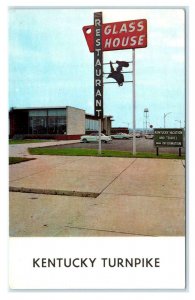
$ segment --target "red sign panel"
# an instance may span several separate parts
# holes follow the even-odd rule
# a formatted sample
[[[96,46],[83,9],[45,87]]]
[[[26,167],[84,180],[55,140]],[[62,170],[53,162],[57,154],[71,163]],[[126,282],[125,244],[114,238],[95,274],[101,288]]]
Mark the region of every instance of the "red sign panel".
[[[138,19],[140,20],[135,20],[119,22],[102,24],[102,50],[104,51],[119,50],[128,49],[143,48],[147,47],[147,19]],[[90,52],[94,52],[94,25],[90,25],[85,27],[84,25],[83,30]]]

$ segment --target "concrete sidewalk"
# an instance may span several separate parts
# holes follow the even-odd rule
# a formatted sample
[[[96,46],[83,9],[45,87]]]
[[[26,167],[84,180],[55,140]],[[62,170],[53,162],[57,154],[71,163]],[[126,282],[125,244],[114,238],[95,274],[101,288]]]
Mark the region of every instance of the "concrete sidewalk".
[[[185,170],[181,160],[121,158],[89,157],[35,156],[38,159],[10,166],[10,188],[15,191],[10,193],[10,236],[134,236],[138,235],[149,236],[175,236],[184,235],[185,229]],[[59,192],[64,195],[52,195]]]
[[[28,153],[28,148],[39,147],[45,147],[49,146],[62,145],[78,143],[80,141],[78,140],[66,140],[62,141],[52,140],[53,141],[48,141],[36,143],[31,143],[17,144],[13,144],[9,145],[9,156],[12,157],[31,157],[33,156]]]

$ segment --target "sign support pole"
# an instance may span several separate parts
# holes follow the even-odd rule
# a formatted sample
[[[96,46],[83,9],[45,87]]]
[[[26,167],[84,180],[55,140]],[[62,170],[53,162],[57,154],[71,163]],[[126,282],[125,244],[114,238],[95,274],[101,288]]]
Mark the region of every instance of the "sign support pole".
[[[159,153],[159,149],[160,148],[156,147],[156,154],[158,157]]]
[[[98,154],[101,155],[101,119],[99,119],[99,145]]]
[[[132,49],[132,69],[133,73],[132,71],[133,77],[132,89],[133,105],[133,155],[136,155],[136,131],[135,133],[136,129],[136,112],[135,114],[136,108],[136,102],[135,85],[135,49]]]

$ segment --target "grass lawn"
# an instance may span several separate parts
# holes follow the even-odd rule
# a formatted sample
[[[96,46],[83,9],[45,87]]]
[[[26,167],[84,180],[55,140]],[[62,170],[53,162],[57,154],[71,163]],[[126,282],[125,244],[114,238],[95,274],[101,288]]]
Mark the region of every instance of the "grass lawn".
[[[155,153],[139,152],[134,156],[131,152],[125,151],[104,150],[102,150],[102,154],[100,155],[98,154],[98,150],[94,149],[90,149],[70,148],[66,148],[62,149],[56,148],[29,148],[29,153],[33,155],[51,155],[72,156],[91,156],[112,157],[125,157],[129,158],[133,157],[140,158],[154,158],[175,159],[185,159],[185,157],[183,154],[180,158],[178,154],[175,154],[163,153],[158,155],[157,157]]]
[[[33,139],[25,139],[23,140],[9,140],[9,144],[19,144],[34,143],[46,142],[49,140],[45,140]]]
[[[9,157],[9,164],[13,164],[29,161],[30,160],[34,160],[34,158],[30,158],[18,157]]]

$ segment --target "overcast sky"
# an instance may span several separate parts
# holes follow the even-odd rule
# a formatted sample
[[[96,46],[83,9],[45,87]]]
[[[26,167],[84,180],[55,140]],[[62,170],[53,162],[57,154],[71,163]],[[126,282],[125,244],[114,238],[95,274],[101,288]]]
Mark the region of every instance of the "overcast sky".
[[[144,119],[144,109],[149,108],[149,123],[156,127],[163,127],[163,117],[164,113],[172,112],[166,116],[166,127],[179,127],[179,120],[184,126],[185,108],[185,15],[183,10],[179,9],[101,9],[35,9],[10,9],[9,16],[9,103],[10,107],[72,106],[84,109],[88,113],[94,114],[94,96],[93,53],[89,52],[82,30],[83,25],[93,25],[93,12],[102,10],[104,23],[146,18],[148,22],[148,48],[136,49],[136,122],[137,128],[142,128]],[[116,84],[108,84],[104,86],[104,114],[114,116],[113,126],[127,126],[128,122],[132,128],[132,83],[127,83],[120,87]],[[120,60],[130,61],[132,56],[132,50],[104,52],[104,62]],[[131,75],[126,73],[125,80],[131,80]],[[110,70],[105,68],[105,72]]]

